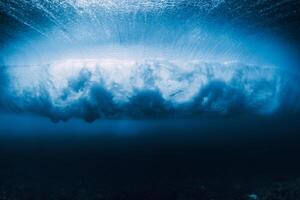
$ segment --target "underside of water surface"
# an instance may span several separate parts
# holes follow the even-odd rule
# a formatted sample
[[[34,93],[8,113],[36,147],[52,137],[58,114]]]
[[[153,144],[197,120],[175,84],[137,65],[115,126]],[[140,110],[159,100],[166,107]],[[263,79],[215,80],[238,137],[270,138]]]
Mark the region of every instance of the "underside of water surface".
[[[81,0],[45,1],[0,1],[2,31],[1,48],[1,91],[0,102],[1,110],[6,112],[31,113],[48,117],[54,121],[66,120],[72,118],[82,118],[88,121],[104,118],[111,119],[136,118],[152,118],[187,117],[205,115],[257,114],[262,115],[297,113],[299,109],[298,68],[298,55],[295,45],[284,37],[296,21],[298,5],[295,1],[257,1],[249,3],[243,3],[236,1],[214,0],[197,1],[175,0],[155,0],[137,1],[133,0],[115,1],[85,1]],[[291,19],[285,28],[281,28],[282,18]],[[289,36],[294,40],[296,30]]]

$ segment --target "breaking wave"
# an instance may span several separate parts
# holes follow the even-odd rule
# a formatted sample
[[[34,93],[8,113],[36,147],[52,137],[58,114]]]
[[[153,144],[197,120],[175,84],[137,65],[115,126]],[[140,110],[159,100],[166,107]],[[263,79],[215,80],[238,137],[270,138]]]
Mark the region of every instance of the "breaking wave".
[[[87,121],[91,121],[101,118],[135,118],[180,117],[190,117],[204,115],[218,115],[250,114],[267,115],[285,112],[298,112],[300,107],[299,102],[300,94],[298,90],[295,75],[283,71],[275,67],[245,65],[240,63],[211,63],[196,61],[189,62],[156,60],[143,61],[123,60],[108,60],[76,60],[58,61],[51,64],[36,66],[11,66],[0,69],[1,82],[0,93],[0,106],[2,110],[13,112],[21,112],[32,113],[48,117],[54,121],[67,120],[71,118],[81,118]]]

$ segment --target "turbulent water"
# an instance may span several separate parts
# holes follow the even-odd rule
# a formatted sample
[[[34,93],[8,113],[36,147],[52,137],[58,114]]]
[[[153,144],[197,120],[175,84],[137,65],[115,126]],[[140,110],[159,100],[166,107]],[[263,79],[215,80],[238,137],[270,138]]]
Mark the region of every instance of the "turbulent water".
[[[48,117],[55,121],[80,118],[90,121],[100,118],[143,118],[212,115],[252,114],[267,115],[290,112],[298,112],[299,91],[297,87],[297,57],[289,42],[283,39],[286,32],[293,32],[287,27],[278,31],[278,25],[285,19],[290,19],[292,24],[298,10],[297,1],[259,1],[243,2],[231,0],[202,0],[198,1],[182,0],[90,0],[39,0],[15,0],[0,0],[1,23],[0,40],[1,88],[1,110],[13,112],[32,113]],[[280,14],[270,18],[275,11]]]
[[[83,118],[89,122],[98,118],[132,118],[186,116],[196,116],[208,114],[219,115],[228,115],[246,113],[268,115],[278,112],[288,111],[298,112],[299,108],[298,98],[300,94],[297,85],[297,76],[270,66],[250,66],[239,63],[209,63],[197,61],[188,62],[153,60],[145,61],[123,60],[70,60],[66,61],[60,61],[42,66],[9,67],[4,71],[9,78],[6,82],[2,98],[2,105],[5,109],[18,112],[30,112],[49,117],[53,120],[66,120],[73,117]]]
[[[171,199],[232,200],[300,200],[300,123],[300,0],[0,0],[0,200],[28,199],[32,200],[85,199],[128,199],[167,200]]]

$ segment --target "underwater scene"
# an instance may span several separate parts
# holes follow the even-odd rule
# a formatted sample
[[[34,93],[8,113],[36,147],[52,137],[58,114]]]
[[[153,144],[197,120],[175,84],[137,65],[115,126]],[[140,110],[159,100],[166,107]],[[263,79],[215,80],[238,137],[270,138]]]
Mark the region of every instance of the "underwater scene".
[[[0,200],[166,200],[300,200],[300,1],[296,0],[0,0]]]

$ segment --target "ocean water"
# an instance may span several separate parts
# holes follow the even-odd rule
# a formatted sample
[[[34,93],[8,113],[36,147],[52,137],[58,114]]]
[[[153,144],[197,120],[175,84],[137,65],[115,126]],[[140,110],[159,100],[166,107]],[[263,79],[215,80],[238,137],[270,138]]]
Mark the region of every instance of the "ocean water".
[[[73,120],[54,124],[47,118],[21,116],[1,116],[1,196],[11,199],[131,199],[250,199],[249,195],[255,195],[262,199],[272,199],[297,198],[299,194],[299,175],[300,160],[298,154],[299,150],[299,122],[298,117],[289,116],[278,118],[236,117],[226,118],[208,118],[193,120],[174,119],[170,120],[97,120],[91,124],[78,120]]]
[[[300,199],[300,114],[299,61],[300,55],[300,3],[295,0],[258,0],[252,1],[218,0],[7,0],[0,0],[0,199],[56,200],[65,199],[145,199],[256,200]]]

